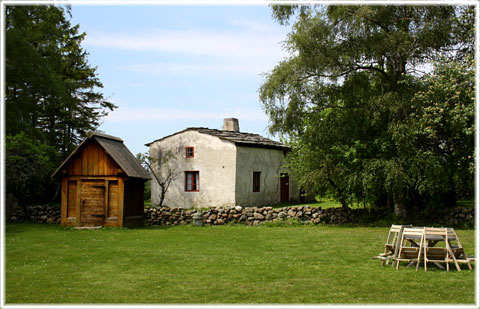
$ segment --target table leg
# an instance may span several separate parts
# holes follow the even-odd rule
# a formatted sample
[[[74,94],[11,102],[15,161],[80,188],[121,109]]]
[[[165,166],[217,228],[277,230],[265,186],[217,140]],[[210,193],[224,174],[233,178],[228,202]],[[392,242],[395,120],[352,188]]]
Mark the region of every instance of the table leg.
[[[411,247],[417,247],[418,249],[419,246],[415,241],[411,239],[407,239],[411,245]]]
[[[416,263],[416,261],[412,261],[406,266],[407,268],[410,267]]]

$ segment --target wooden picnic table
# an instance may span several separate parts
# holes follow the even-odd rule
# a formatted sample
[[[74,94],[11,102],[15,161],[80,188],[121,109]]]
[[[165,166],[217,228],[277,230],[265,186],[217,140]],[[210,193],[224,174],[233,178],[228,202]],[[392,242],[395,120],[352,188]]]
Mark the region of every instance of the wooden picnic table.
[[[428,246],[430,247],[434,247],[437,243],[441,241],[445,241],[445,237],[440,235],[427,235],[425,240],[428,241]],[[410,243],[412,247],[420,247],[420,245],[416,242],[421,239],[421,236],[415,235],[408,235],[410,236],[405,236],[405,239]],[[438,268],[441,269],[445,269],[444,266],[439,263],[435,262],[432,263]],[[449,241],[456,240],[456,237],[453,235],[448,235],[448,239]],[[411,262],[406,266],[408,267],[412,266],[415,262]],[[450,253],[453,255],[453,252]]]
[[[438,242],[443,241],[445,241],[445,237],[438,235],[429,235],[425,238],[429,243],[428,242],[429,247],[431,247],[435,246]],[[419,245],[416,241],[420,240],[422,236],[414,235],[410,235],[405,237],[405,238],[411,245],[415,247],[419,247]],[[449,241],[456,240],[456,237],[453,235],[449,235],[448,238]]]
[[[382,266],[392,260],[392,268],[395,264],[398,270],[399,261],[409,261],[408,267],[417,262],[417,271],[418,269],[418,263],[422,258],[422,251],[425,250],[423,259],[425,266],[425,272],[427,269],[427,262],[433,262],[438,268],[445,269],[441,263],[447,263],[447,272],[450,259],[447,257],[451,257],[458,271],[461,271],[459,263],[467,263],[470,270],[472,269],[470,263],[475,260],[475,257],[466,255],[458,237],[453,228],[416,227],[411,225],[392,225],[389,232],[385,246],[384,252],[372,258],[382,260]],[[445,245],[435,247],[438,242],[446,241]],[[444,258],[439,258],[438,255],[445,256]],[[425,255],[429,251],[429,256]]]

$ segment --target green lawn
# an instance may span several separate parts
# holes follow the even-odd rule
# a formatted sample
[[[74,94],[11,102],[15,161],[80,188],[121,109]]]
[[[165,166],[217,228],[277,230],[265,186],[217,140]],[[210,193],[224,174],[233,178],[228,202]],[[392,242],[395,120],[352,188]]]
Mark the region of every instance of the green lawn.
[[[341,203],[333,198],[317,196],[314,202],[307,202],[303,203],[295,202],[286,202],[280,203],[273,205],[273,208],[280,208],[289,206],[291,207],[302,206],[321,207],[322,209],[331,208],[335,208],[342,207]],[[475,206],[474,199],[464,199],[457,201],[457,206],[467,207],[468,208],[472,208]],[[364,208],[364,205],[355,202],[351,205],[348,205],[352,208]],[[147,200],[143,202],[145,206],[152,206],[151,200]]]
[[[389,228],[316,226],[278,227],[216,226],[196,228],[191,226],[179,226],[168,228],[78,230],[63,228],[56,225],[6,224],[6,304],[55,303],[166,303],[247,304],[270,303],[297,304],[360,304],[364,303],[387,304],[432,304],[441,303],[474,304],[475,271],[445,271],[430,267],[427,273],[402,266],[398,272],[389,267],[381,267],[379,261],[371,258],[381,251]],[[459,230],[458,233],[469,255],[474,253],[474,230]]]
[[[475,206],[475,200],[473,199],[462,199],[464,200],[459,200],[457,201],[457,205],[460,206],[470,208],[474,208]]]
[[[324,197],[326,198],[318,198],[313,202],[307,202],[303,203],[295,202],[287,202],[279,203],[272,206],[275,208],[280,208],[289,206],[292,207],[302,206],[321,207],[322,209],[331,208],[335,208],[342,207],[341,203],[338,201],[332,198]],[[353,203],[353,205],[348,205],[352,208],[363,208],[364,206],[360,204],[356,203]]]

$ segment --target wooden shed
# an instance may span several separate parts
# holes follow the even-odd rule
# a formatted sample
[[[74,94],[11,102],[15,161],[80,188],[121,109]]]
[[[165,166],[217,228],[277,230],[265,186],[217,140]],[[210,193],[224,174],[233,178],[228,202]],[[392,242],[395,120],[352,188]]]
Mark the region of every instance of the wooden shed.
[[[66,226],[137,226],[143,224],[144,202],[144,183],[151,177],[119,138],[96,132],[89,132],[87,136],[51,176],[61,178],[62,191],[61,214],[61,225]]]

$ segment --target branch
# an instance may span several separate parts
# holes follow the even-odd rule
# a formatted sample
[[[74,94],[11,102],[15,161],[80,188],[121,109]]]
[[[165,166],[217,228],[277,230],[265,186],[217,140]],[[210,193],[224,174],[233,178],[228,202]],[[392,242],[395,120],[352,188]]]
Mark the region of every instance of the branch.
[[[368,66],[357,65],[353,70],[367,70],[374,71],[380,73],[389,80],[391,80],[391,79],[387,72],[382,69],[378,68],[379,67],[374,67],[373,64],[371,64]]]
[[[381,74],[390,81],[392,80],[386,71],[380,68],[374,66],[374,64],[371,64],[367,66],[359,64],[355,64],[355,65],[338,73],[334,74],[308,73],[302,76],[297,79],[299,81],[303,81],[309,79],[313,77],[320,78],[335,78],[342,77],[356,71],[361,70],[366,70],[373,71],[377,72]]]

